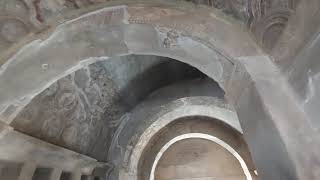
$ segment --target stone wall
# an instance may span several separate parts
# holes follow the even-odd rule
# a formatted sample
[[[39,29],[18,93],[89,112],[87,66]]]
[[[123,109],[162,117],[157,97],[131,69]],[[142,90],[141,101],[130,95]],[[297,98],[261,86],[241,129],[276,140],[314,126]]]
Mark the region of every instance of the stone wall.
[[[31,103],[27,106],[22,111],[13,122],[12,126],[17,130],[51,143],[85,154],[100,160],[106,160],[106,155],[114,132],[121,121],[120,117],[132,108],[147,95],[158,88],[180,80],[199,77],[203,77],[203,75],[195,69],[185,64],[177,62],[169,62],[167,58],[163,58],[155,56],[127,56],[123,57],[119,57],[106,61],[98,62],[87,67],[79,70],[59,80],[33,99]]]

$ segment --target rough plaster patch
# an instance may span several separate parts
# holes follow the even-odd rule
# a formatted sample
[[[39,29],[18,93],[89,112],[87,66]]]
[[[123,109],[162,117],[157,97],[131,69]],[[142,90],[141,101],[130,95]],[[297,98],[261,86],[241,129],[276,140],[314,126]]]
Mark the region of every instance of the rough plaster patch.
[[[318,82],[320,78],[320,73],[318,73],[314,75],[312,75],[312,71],[310,70],[309,69],[308,74],[311,74],[308,77],[308,83],[306,97],[303,103],[304,103],[305,106],[314,96],[315,96],[317,91],[315,90],[317,89],[315,85],[317,84],[317,80]]]
[[[319,107],[319,95],[320,85],[319,87],[320,81],[320,73],[315,73],[313,76],[311,70],[309,70],[308,74],[309,72],[307,87],[307,91],[306,96],[303,102],[303,106],[305,110],[306,113],[308,114],[309,118],[308,122],[313,129],[317,131],[319,130],[320,125],[317,113],[318,113]]]

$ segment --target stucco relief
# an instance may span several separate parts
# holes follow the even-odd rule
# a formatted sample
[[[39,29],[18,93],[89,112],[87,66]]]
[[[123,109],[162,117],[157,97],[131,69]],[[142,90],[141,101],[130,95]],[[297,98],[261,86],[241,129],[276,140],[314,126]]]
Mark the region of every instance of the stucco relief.
[[[72,74],[60,80],[51,86],[34,99],[18,116],[11,124],[18,130],[55,144],[72,149],[72,150],[86,154],[97,156],[96,158],[103,159],[106,152],[95,152],[96,149],[102,149],[97,146],[104,146],[107,150],[111,134],[118,125],[111,120],[119,118],[115,117],[122,111],[121,107],[117,106],[118,95],[113,82],[109,78],[106,70],[97,63],[89,66],[88,68],[79,70]]]
[[[284,30],[290,17],[294,11],[299,0],[270,0],[272,1],[266,0],[251,0],[250,7],[249,6],[251,16],[251,20],[249,21],[249,25],[250,29],[253,33],[261,45],[268,51],[272,49]]]

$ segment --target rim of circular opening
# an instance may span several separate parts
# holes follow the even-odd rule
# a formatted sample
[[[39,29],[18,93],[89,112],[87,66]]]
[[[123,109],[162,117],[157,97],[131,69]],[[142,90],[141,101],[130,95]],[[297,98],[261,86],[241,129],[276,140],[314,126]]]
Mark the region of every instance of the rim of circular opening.
[[[150,171],[150,176],[149,180],[154,180],[154,176],[155,170],[162,156],[171,146],[179,141],[187,139],[203,139],[211,141],[221,146],[234,156],[239,162],[241,167],[242,168],[247,180],[252,180],[252,177],[246,164],[242,157],[235,151],[232,147],[222,140],[214,136],[202,133],[188,133],[186,134],[180,135],[172,139],[167,143],[163,146],[157,154],[152,166],[151,173]]]

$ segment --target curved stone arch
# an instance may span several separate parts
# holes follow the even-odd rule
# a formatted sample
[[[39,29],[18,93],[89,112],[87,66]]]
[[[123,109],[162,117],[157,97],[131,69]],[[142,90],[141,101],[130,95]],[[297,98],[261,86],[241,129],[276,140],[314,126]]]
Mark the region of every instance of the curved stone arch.
[[[173,106],[170,104],[177,104],[168,111],[155,113],[153,117],[149,117],[149,119],[153,119],[153,123],[148,126],[138,138],[137,142],[132,149],[128,149],[124,154],[130,154],[129,160],[124,160],[130,163],[124,165],[127,167],[124,169],[120,169],[119,176],[120,180],[131,179],[137,179],[138,170],[139,162],[144,150],[147,146],[151,139],[162,129],[171,123],[181,118],[200,116],[215,119],[213,120],[219,121],[229,126],[239,133],[243,133],[236,113],[232,110],[228,108],[222,107],[223,102],[219,102],[216,98],[210,97],[185,97],[187,98],[182,98],[168,104],[165,106]],[[110,157],[114,156],[113,154],[109,154]]]
[[[222,140],[214,136],[206,134],[200,133],[190,133],[186,134],[183,134],[176,137],[171,140],[161,148],[159,152],[157,154],[154,163],[153,163],[150,175],[150,180],[154,180],[154,174],[157,166],[162,156],[171,146],[180,141],[188,139],[201,139],[208,140],[219,145],[220,146],[225,149],[237,159],[246,177],[246,180],[252,180],[252,177],[246,164],[243,158],[238,154],[236,150],[235,150],[228,144]]]
[[[218,82],[222,88],[226,87],[228,77],[233,70],[234,60],[243,57],[263,55],[263,53],[246,31],[242,30],[241,25],[211,9],[204,7],[196,7],[189,4],[178,7],[164,3],[155,3],[131,4],[104,8],[84,15],[60,25],[46,39],[36,39],[27,44],[15,55],[9,59],[0,68],[0,84],[6,84],[5,88],[0,88],[0,108],[2,121],[9,123],[22,108],[34,97],[58,79],[82,67],[99,60],[104,60],[114,56],[133,54],[160,55],[173,58],[189,64],[199,69]]]

